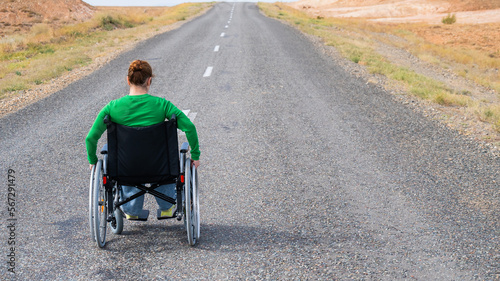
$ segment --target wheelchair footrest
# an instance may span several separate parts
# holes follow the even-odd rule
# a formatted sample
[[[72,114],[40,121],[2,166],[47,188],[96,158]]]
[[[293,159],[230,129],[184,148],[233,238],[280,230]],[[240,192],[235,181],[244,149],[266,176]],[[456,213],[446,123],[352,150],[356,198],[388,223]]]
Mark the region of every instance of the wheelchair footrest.
[[[135,219],[129,218],[128,219],[128,220],[139,221],[147,221],[147,220],[149,216],[149,210],[142,210],[138,216],[138,218],[133,218]]]

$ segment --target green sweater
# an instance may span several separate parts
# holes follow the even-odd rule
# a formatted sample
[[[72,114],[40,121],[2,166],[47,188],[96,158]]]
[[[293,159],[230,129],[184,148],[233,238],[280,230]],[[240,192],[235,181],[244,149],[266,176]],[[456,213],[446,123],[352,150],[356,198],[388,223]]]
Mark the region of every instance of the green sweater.
[[[89,164],[96,164],[98,160],[96,154],[98,140],[102,135],[106,129],[104,122],[104,116],[109,115],[112,122],[127,126],[136,127],[141,127],[148,126],[160,123],[167,119],[171,118],[172,114],[175,114],[177,118],[177,125],[179,129],[185,132],[191,149],[191,158],[194,160],[199,160],[200,153],[197,133],[194,125],[186,115],[169,101],[163,98],[152,96],[148,94],[134,96],[128,95],[110,102],[101,110],[96,119],[85,140]]]

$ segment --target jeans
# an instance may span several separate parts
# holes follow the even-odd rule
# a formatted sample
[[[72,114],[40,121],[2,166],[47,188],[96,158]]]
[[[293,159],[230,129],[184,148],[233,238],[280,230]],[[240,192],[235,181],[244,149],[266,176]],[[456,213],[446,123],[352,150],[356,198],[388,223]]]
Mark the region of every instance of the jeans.
[[[126,214],[134,216],[138,216],[143,208],[144,200],[144,195],[143,195],[129,202],[122,205],[121,206],[122,209]],[[176,183],[171,183],[173,184],[168,184],[159,186],[155,190],[162,193],[171,198],[176,199]],[[141,190],[132,186],[122,186],[120,196],[121,200],[128,198],[137,193]],[[172,204],[159,198],[155,197],[161,211],[171,208]]]

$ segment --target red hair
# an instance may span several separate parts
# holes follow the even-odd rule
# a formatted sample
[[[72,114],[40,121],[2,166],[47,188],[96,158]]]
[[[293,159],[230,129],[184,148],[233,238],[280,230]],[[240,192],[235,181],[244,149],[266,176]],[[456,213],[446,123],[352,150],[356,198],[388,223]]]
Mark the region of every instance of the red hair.
[[[153,72],[152,74],[152,69],[148,62],[141,60],[134,60],[130,65],[128,71],[128,76],[130,83],[136,85],[141,86],[145,84],[150,77],[154,77]]]

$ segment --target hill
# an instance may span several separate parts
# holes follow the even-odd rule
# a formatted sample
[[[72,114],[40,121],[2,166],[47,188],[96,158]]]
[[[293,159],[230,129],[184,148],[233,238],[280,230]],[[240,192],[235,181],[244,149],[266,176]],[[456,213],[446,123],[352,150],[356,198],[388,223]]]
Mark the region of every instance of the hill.
[[[80,22],[90,18],[93,14],[95,10],[92,6],[80,0],[0,0],[0,34],[4,35],[9,33],[29,30],[34,25],[40,23],[47,23],[56,25],[61,24]]]

